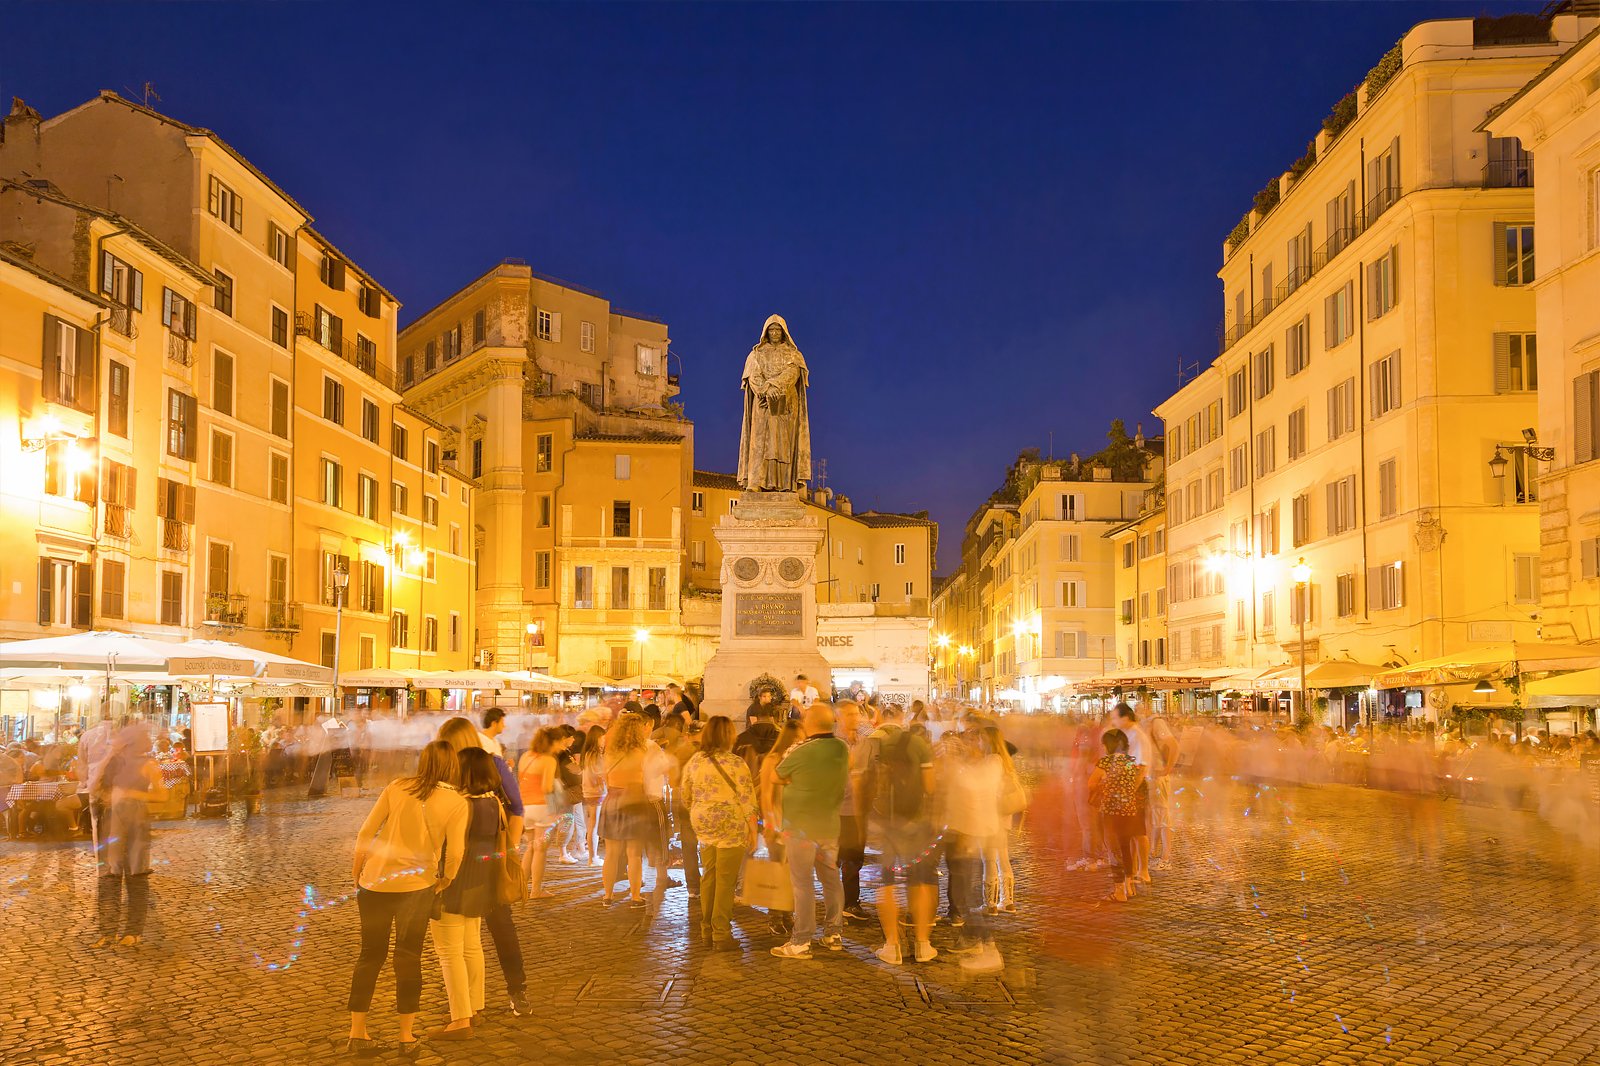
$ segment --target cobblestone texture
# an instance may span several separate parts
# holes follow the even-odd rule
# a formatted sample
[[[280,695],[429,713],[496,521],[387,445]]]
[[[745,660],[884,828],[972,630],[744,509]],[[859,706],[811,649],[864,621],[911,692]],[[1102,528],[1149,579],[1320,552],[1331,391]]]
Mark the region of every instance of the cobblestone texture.
[[[1399,1063],[1600,1063],[1599,856],[1574,847],[1530,815],[1445,804],[1436,815],[1386,794],[1341,787],[1276,791],[1242,783],[1189,782],[1179,796],[1179,862],[1130,905],[1102,902],[1105,875],[1064,871],[1066,846],[1047,783],[1015,852],[1022,913],[999,919],[1005,972],[969,980],[952,959],[891,970],[873,959],[877,927],[850,926],[845,952],[789,962],[764,953],[775,942],[753,911],[735,915],[750,948],[744,955],[706,953],[691,937],[683,889],[670,889],[650,913],[599,907],[597,875],[584,868],[555,868],[557,899],[518,908],[535,1015],[513,1018],[488,944],[489,1021],[472,1043],[424,1048],[422,1063],[932,1064]],[[160,827],[146,947],[93,951],[93,865],[85,847],[0,844],[0,1064],[305,1063],[342,1058],[343,1006],[357,939],[353,904],[346,902],[349,840],[369,800],[280,798],[258,816]],[[421,1027],[444,1022],[444,993],[429,949]],[[375,1000],[374,1035],[392,1038],[393,977],[386,969]],[[309,885],[319,909],[300,917]]]

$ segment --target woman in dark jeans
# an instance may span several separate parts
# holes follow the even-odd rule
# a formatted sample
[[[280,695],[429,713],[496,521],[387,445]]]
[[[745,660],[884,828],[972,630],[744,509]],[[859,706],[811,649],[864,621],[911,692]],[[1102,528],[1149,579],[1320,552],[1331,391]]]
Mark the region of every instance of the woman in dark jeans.
[[[455,878],[464,854],[468,806],[453,784],[459,773],[456,752],[447,742],[435,741],[423,747],[415,776],[395,780],[384,789],[359,831],[352,863],[361,927],[361,951],[352,979],[349,1001],[351,1024],[346,1050],[360,1057],[371,1057],[379,1051],[366,1026],[377,978],[388,955],[393,929],[399,1044],[403,1056],[414,1057],[418,1046],[413,1030],[421,993],[421,954],[435,897]]]

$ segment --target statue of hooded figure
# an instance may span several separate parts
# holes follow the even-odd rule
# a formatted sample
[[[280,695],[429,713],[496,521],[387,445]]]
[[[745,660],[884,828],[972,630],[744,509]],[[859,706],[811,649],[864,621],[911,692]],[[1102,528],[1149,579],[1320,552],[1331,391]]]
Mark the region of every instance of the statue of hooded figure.
[[[808,372],[803,356],[793,342],[784,319],[775,313],[766,320],[759,342],[748,355],[743,374],[744,408],[737,482],[748,491],[794,491],[811,479],[811,449],[807,400]]]

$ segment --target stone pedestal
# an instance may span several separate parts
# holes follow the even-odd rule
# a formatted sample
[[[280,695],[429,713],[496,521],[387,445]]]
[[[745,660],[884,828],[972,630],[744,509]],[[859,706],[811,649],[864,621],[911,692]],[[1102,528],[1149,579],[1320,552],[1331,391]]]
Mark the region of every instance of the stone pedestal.
[[[766,672],[788,687],[797,674],[805,674],[825,699],[830,690],[831,669],[818,650],[816,633],[815,560],[825,534],[794,493],[744,492],[734,513],[722,517],[713,532],[722,550],[721,584],[722,590],[721,627],[718,649],[705,666],[702,717],[724,713],[740,725],[749,702],[748,682]]]

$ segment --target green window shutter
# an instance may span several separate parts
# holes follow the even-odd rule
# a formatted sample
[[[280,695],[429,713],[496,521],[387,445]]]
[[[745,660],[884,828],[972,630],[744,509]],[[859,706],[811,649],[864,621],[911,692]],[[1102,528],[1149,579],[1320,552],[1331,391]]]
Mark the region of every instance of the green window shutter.
[[[95,352],[95,334],[86,329],[79,328],[76,335],[77,347],[76,386],[75,406],[80,410],[93,414],[97,408]]]
[[[1493,225],[1492,237],[1493,245],[1493,283],[1497,286],[1505,286],[1508,282],[1509,261],[1507,251],[1507,224],[1496,221]]]
[[[75,574],[74,587],[73,624],[75,628],[87,629],[93,626],[93,564],[89,562],[74,563]]]
[[[42,626],[51,625],[53,617],[53,592],[54,564],[52,560],[45,558],[40,558],[38,568],[38,623]]]
[[[1574,461],[1580,463],[1592,461],[1596,458],[1596,444],[1594,431],[1597,400],[1597,386],[1600,382],[1600,370],[1575,376],[1573,383],[1574,391]]]
[[[45,315],[43,321],[42,365],[42,393],[45,400],[59,401],[59,380],[60,372],[58,352],[60,321],[52,316]]]
[[[1511,389],[1510,356],[1510,333],[1498,332],[1493,335],[1493,371],[1494,389],[1497,394],[1508,393]]]

